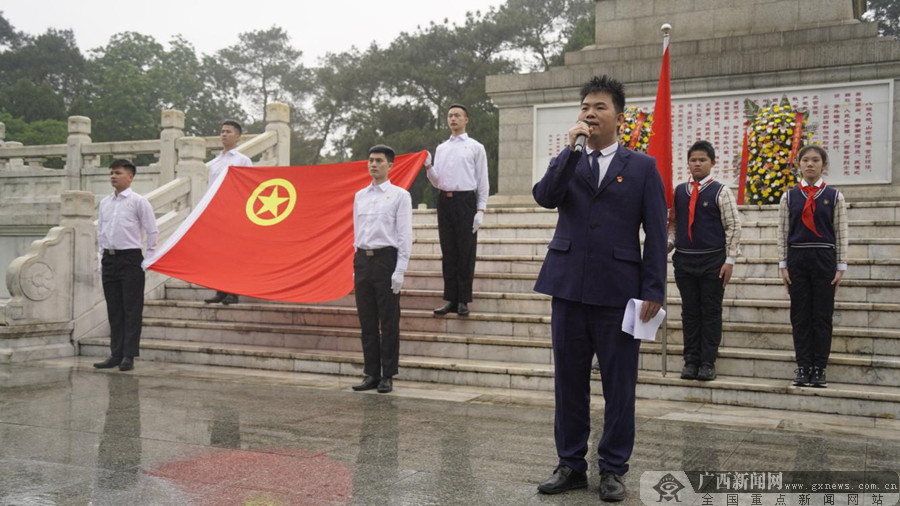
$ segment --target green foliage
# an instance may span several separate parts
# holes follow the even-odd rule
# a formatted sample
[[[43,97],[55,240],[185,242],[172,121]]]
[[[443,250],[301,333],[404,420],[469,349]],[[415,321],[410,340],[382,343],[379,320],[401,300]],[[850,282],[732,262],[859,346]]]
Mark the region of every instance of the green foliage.
[[[864,17],[878,23],[879,30],[879,34],[883,36],[888,36],[896,38],[900,38],[900,0],[868,0],[868,6],[869,10]]]
[[[13,116],[6,112],[0,112],[0,122],[4,123],[6,127],[6,141],[14,141],[28,145],[65,144],[67,136],[67,125],[66,121],[47,119],[29,122]]]

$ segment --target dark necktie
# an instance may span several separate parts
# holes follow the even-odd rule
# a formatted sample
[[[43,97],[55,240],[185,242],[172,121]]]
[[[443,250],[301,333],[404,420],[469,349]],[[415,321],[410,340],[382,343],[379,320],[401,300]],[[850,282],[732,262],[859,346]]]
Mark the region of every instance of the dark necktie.
[[[591,158],[590,162],[592,178],[593,182],[595,188],[599,187],[599,167],[598,158],[603,154],[598,150],[591,152]]]
[[[814,215],[816,208],[815,195],[819,189],[812,185],[801,186],[801,189],[807,197],[802,212],[801,218],[804,225],[818,237],[822,237],[820,233],[817,231],[814,219]]]

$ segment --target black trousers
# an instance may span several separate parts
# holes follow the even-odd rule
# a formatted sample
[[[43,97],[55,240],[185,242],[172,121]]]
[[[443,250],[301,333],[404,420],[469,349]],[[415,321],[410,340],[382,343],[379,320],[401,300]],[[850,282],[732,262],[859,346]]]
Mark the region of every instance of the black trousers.
[[[676,283],[682,300],[682,309],[681,313],[683,330],[685,364],[695,365],[708,364],[714,366],[722,335],[722,305],[724,294],[719,272],[726,259],[725,250],[702,254],[689,254],[677,252],[672,256]]]
[[[555,400],[555,441],[560,465],[565,465],[580,472],[587,471],[586,456],[590,431],[590,384],[592,360],[595,353],[599,360],[603,394],[605,403],[603,431],[598,447],[599,469],[612,471],[620,475],[627,473],[635,439],[635,400],[640,342],[621,330],[624,308],[595,306],[553,297],[552,302],[552,316],[551,325],[554,360]]]
[[[473,222],[477,209],[477,195],[476,191],[460,192],[452,192],[452,196],[448,197],[447,192],[439,191],[437,211],[440,244],[442,253],[442,268],[444,283],[443,299],[452,302],[472,302],[472,286],[474,274],[477,244],[477,233],[472,233]]]
[[[830,352],[832,335],[832,321],[834,310],[835,288],[831,283],[836,273],[836,254],[833,248],[789,248],[787,262],[791,283],[789,290],[791,303],[791,320],[796,360],[799,367],[826,367]]]
[[[399,350],[399,325],[400,315],[399,294],[394,294],[391,289],[391,277],[397,265],[397,250],[393,248],[383,248],[375,251],[371,257],[359,249],[354,256],[354,283],[355,297],[361,329],[361,336],[364,359],[364,374],[377,378],[394,376],[398,373]]]
[[[139,248],[129,250],[118,250],[115,255],[104,252],[101,262],[103,290],[107,305],[108,316],[111,332],[111,357],[119,359],[139,356],[139,347],[142,325],[142,314],[144,302],[145,273],[141,267],[143,256]]]

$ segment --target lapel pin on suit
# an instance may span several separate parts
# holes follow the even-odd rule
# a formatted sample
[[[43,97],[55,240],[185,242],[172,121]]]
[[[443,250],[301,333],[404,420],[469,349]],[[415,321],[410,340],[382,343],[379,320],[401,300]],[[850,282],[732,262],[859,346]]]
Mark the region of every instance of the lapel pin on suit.
[[[617,176],[616,179],[617,182],[619,183],[623,182],[624,178],[621,176]]]

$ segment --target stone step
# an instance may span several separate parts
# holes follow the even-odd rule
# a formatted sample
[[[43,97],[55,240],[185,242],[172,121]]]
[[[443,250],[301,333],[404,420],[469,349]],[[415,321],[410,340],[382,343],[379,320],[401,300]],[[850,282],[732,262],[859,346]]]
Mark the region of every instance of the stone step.
[[[483,225],[518,225],[541,224],[556,224],[558,215],[556,210],[541,208],[536,205],[531,208],[489,208],[484,214]],[[435,209],[415,209],[413,213],[413,225],[432,225],[437,223],[437,213]]]
[[[770,318],[763,326],[757,321],[746,323],[723,321],[723,345],[732,347],[793,350],[793,344],[789,320],[778,321]],[[832,350],[836,352],[895,356],[900,355],[900,329],[854,328],[838,325],[833,330]],[[476,291],[472,308],[478,312],[496,312],[503,303],[508,314],[520,313],[549,315],[546,296],[532,292],[524,294],[480,292]],[[431,290],[404,290],[401,304],[404,309],[428,310],[440,304],[440,276],[436,274],[431,278],[439,288]],[[194,303],[212,295],[213,291],[177,280],[169,280],[166,289],[166,299],[172,301],[185,301]],[[737,295],[739,300],[762,298],[756,294],[749,294],[744,290],[758,285],[769,286],[781,297],[783,288],[776,280],[759,279],[735,280],[726,290],[726,298],[731,299]],[[669,343],[681,344],[680,307],[669,307],[668,330]],[[866,285],[879,282],[848,280],[838,294],[846,294],[854,290],[879,290]],[[354,303],[351,295],[329,304],[352,309]],[[244,303],[272,304],[271,302],[244,298]],[[671,278],[669,284],[670,294],[678,293]],[[517,302],[508,305],[504,300]],[[352,321],[354,330],[358,324]],[[900,290],[895,285],[891,290]],[[897,286],[900,282],[892,282]]]
[[[162,320],[147,318],[144,323],[143,338],[207,343],[212,346],[231,344],[362,352],[358,328],[325,327],[242,323]],[[400,355],[548,364],[552,363],[551,343],[549,339],[524,339],[499,336],[453,335],[402,331]],[[743,376],[775,379],[788,378],[795,367],[793,349],[764,349],[721,346],[717,365],[720,374],[731,376]],[[900,386],[900,357],[878,356],[833,352],[829,361],[829,377],[836,382]],[[641,369],[658,371],[661,367],[662,346],[658,343],[643,343],[640,364]],[[670,371],[679,371],[683,363],[682,355],[683,347],[669,339],[667,363]]]
[[[874,259],[895,259],[900,257],[900,238],[850,238],[847,256],[851,258]],[[773,238],[769,239],[741,239],[741,256],[749,258],[760,257],[778,257],[777,240]]]
[[[833,327],[831,352],[853,354],[861,356],[878,357],[900,357],[900,329],[873,329],[842,327]],[[766,350],[784,350],[793,351],[792,329],[789,322],[778,323],[768,322],[764,324],[756,323],[735,323],[724,321],[721,346]],[[682,322],[676,317],[667,322],[667,342],[674,345],[683,345]]]
[[[234,306],[212,305],[191,301],[146,300],[143,314],[144,318],[189,321],[211,321],[241,323],[260,323],[264,324],[358,328],[359,322],[355,307],[344,307],[301,304],[243,302]],[[406,309],[401,298],[401,315],[400,328],[405,331],[463,335],[487,335],[550,339],[550,315],[484,313],[475,308],[469,317],[461,318],[454,314],[437,317],[430,310]]]
[[[747,322],[752,323],[763,321],[772,322],[789,322],[789,302],[782,286],[772,286],[768,291],[772,297],[764,299],[752,299],[745,295],[737,299],[727,295],[723,301],[723,321],[735,323]],[[475,292],[471,310],[478,312],[513,315],[535,315],[550,316],[550,296],[536,293]],[[853,302],[837,301],[834,319],[835,325],[862,328],[900,328],[900,304]],[[428,311],[443,304],[441,289],[403,289],[401,304],[404,309]],[[167,286],[166,300],[197,302],[210,295],[211,291],[192,288],[188,284],[181,287]],[[680,319],[681,304],[677,289],[669,292],[667,311],[671,320]],[[328,307],[355,308],[355,295],[351,294],[338,300],[317,304],[316,307]],[[264,304],[268,302],[247,298],[244,302]]]
[[[543,258],[546,253],[549,240],[541,238],[533,239],[479,239],[476,252],[480,256],[498,256],[502,255],[519,256],[531,256]],[[856,238],[850,240],[848,254],[849,258],[880,259],[890,259],[900,257],[900,238]],[[747,258],[764,257],[778,257],[777,242],[773,237],[768,239],[743,239],[741,244],[742,256]],[[418,238],[414,241],[412,251],[413,255],[441,255],[441,249],[439,241],[435,236],[431,238]]]
[[[536,279],[544,259],[540,256],[522,255],[477,255],[475,269],[476,276],[486,273],[511,274],[527,274]],[[848,258],[848,270],[845,274],[845,279],[886,280],[900,280],[900,257],[888,259]],[[736,259],[733,276],[739,278],[743,277],[780,279],[777,257],[753,258],[741,257]],[[441,255],[413,254],[410,259],[409,266],[410,272],[441,272]],[[668,276],[674,276],[674,268],[669,261],[668,268]],[[505,291],[503,290],[485,290],[489,291]]]
[[[540,208],[536,203],[534,207],[520,208],[488,208],[483,220],[485,224],[523,224],[556,223],[557,215],[556,210]],[[900,220],[900,202],[887,201],[883,202],[848,202],[848,219],[852,221],[869,220],[878,220],[883,221]],[[765,221],[776,222],[778,215],[778,205],[765,206],[745,205],[738,208],[744,221]],[[413,215],[413,224],[433,224],[437,222],[436,209],[415,209]]]
[[[533,224],[485,224],[479,230],[479,238],[489,238],[493,239],[506,238],[526,238],[530,239],[545,238],[549,241],[555,230],[555,224],[549,223],[537,223]],[[900,238],[900,220],[850,220],[849,225],[849,238]],[[751,239],[775,239],[777,235],[777,226],[775,221],[743,221],[742,226],[742,238]],[[413,225],[414,238],[438,238],[437,222],[429,223],[419,223]]]
[[[836,301],[843,302],[895,303],[900,300],[900,280],[868,280],[844,279],[836,296]],[[733,277],[725,290],[724,296],[728,298],[749,299],[779,299],[786,296],[785,289],[780,278],[749,278]],[[676,297],[679,293],[674,277],[670,276],[668,282],[668,294]]]
[[[790,386],[788,380],[721,376],[714,382],[684,381],[673,374],[663,377],[659,372],[641,371],[636,394],[640,398],[702,402],[815,412],[893,418],[900,416],[900,389],[876,385],[859,385],[830,382],[829,388],[819,389]],[[248,345],[196,343],[149,338],[142,340],[141,360],[150,360],[275,370],[361,376],[362,372],[362,356],[357,352],[265,347]],[[553,390],[552,365],[514,362],[413,356],[400,356],[400,379],[432,383],[546,391]],[[81,341],[81,354],[89,356],[105,356],[108,352],[108,340],[100,338],[90,338]],[[598,392],[602,389],[597,375],[592,377],[592,390]]]
[[[720,347],[716,362],[717,374],[732,376],[789,380],[793,378],[796,365],[793,350],[770,350]],[[831,352],[827,367],[827,379],[840,383],[878,385],[897,387],[900,393],[900,357],[877,357]],[[662,360],[662,345],[653,343],[646,343],[641,346],[640,370],[660,371]],[[683,355],[683,347],[679,345],[667,345],[667,370],[677,375],[684,364]]]
[[[843,279],[848,280],[900,280],[900,258],[882,259],[848,258],[848,268]],[[780,279],[780,272],[777,257],[757,258],[740,257],[736,259],[733,276],[737,278],[757,278]],[[669,277],[674,275],[674,269],[670,261],[667,267]]]
[[[248,342],[247,339],[262,339],[268,343],[270,329],[265,326],[278,325],[301,328],[319,327],[348,329],[355,336],[360,324],[354,307],[241,302],[238,306],[205,305],[201,302],[147,301],[143,317],[149,321],[169,321],[171,328],[201,322],[234,324],[235,332],[249,335],[235,338],[237,342]],[[403,333],[424,333],[443,336],[447,339],[455,339],[461,336],[487,336],[491,339],[535,339],[550,342],[550,314],[504,314],[480,312],[478,304],[473,304],[473,313],[467,319],[453,315],[435,317],[429,309],[411,309],[404,305],[401,314],[401,328]],[[742,323],[725,320],[723,324],[723,346],[766,350],[794,350],[789,318],[779,320],[772,318]],[[837,353],[855,354],[864,357],[900,357],[900,332],[896,328],[856,327],[843,326],[839,323],[833,330],[832,350]],[[668,323],[668,343],[675,345],[682,344],[681,322],[676,318],[679,312],[669,312],[675,316]],[[195,331],[190,339],[216,341],[200,331]],[[262,334],[252,333],[261,330],[245,325],[263,325]]]
[[[895,329],[900,328],[900,304],[876,303],[836,302],[833,320],[834,325],[839,326],[863,329]],[[782,291],[782,300],[744,299],[723,299],[723,321],[734,323],[756,323],[764,325],[768,323],[790,322],[790,302],[787,298],[787,294]],[[669,297],[667,311],[676,317],[681,315],[681,300],[677,297]]]

